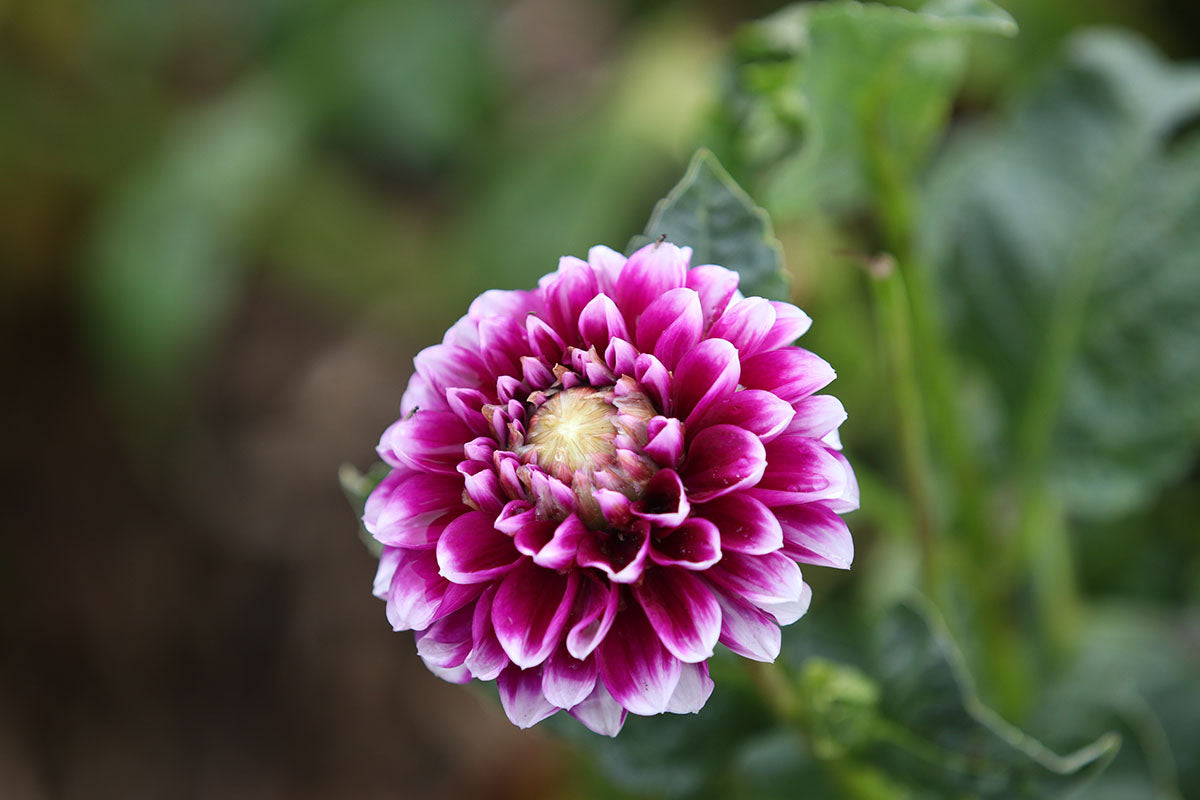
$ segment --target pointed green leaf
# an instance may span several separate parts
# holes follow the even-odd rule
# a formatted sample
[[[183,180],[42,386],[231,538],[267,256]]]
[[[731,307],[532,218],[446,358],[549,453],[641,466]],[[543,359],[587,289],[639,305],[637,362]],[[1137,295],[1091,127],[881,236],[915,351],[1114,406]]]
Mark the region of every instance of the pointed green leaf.
[[[782,267],[782,247],[774,235],[769,217],[736,183],[711,152],[703,149],[697,152],[681,181],[656,205],[642,237],[636,237],[630,246],[632,250],[663,235],[675,244],[693,247],[692,265],[717,264],[739,272],[742,294],[779,299],[788,298],[788,278]]]

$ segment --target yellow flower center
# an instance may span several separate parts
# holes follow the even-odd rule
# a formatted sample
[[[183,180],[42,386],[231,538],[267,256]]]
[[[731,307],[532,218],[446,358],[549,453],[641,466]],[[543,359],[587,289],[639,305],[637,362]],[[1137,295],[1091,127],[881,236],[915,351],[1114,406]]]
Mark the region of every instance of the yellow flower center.
[[[525,442],[535,450],[537,464],[549,474],[565,477],[568,483],[572,474],[581,469],[596,467],[596,457],[604,458],[615,454],[613,439],[617,432],[613,420],[617,409],[599,393],[589,388],[575,388],[558,393],[546,401],[532,417]]]

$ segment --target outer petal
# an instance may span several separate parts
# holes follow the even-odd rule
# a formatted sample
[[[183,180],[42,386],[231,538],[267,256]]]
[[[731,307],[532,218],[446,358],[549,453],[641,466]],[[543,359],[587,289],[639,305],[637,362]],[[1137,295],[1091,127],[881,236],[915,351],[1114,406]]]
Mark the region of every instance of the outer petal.
[[[618,586],[587,575],[581,581],[581,586],[578,592],[574,616],[575,620],[566,637],[566,646],[569,653],[577,659],[585,659],[593,652],[610,630],[619,606],[621,591]]]
[[[728,400],[714,408],[706,420],[712,424],[732,424],[743,428],[757,435],[764,442],[769,441],[785,431],[796,413],[791,405],[768,390],[744,389],[733,393]]]
[[[662,643],[674,656],[687,663],[699,662],[711,657],[720,633],[721,623],[720,607],[710,591],[699,578],[686,571],[667,568],[649,570],[641,582],[632,587],[633,594]]]
[[[637,323],[636,342],[638,349],[644,352],[652,352],[670,370],[674,370],[682,356],[700,341],[703,329],[703,313],[698,295],[692,289],[678,288],[667,292],[654,300],[646,307]]]
[[[804,595],[804,585],[799,568],[795,562],[781,553],[777,552],[764,555],[750,556],[737,553],[727,553],[719,564],[710,569],[705,575],[719,584],[727,592],[761,606],[794,602]]]
[[[598,245],[589,249],[587,261],[596,275],[600,290],[611,295],[614,290],[621,271],[627,260],[624,255],[606,246]]]
[[[754,605],[742,599],[734,593],[718,590],[714,592],[722,612],[722,626],[719,641],[735,653],[754,660],[771,663],[778,657],[781,647],[781,631],[779,625],[771,616]]]
[[[845,456],[835,449],[826,446],[826,453],[842,466],[845,483],[843,490],[836,498],[826,501],[826,505],[832,510],[840,514],[848,513],[859,508],[860,500],[859,486],[852,468]]]
[[[684,286],[691,255],[691,248],[680,248],[668,242],[656,242],[643,247],[630,256],[622,268],[614,292],[614,297],[631,326],[651,302],[667,292]]]
[[[665,711],[680,680],[681,662],[664,648],[639,605],[631,604],[619,613],[610,632],[597,651],[600,678],[613,697],[631,713],[642,715],[655,715]]]
[[[675,373],[672,389],[673,415],[683,420],[685,429],[690,429],[705,417],[713,406],[724,402],[734,393],[739,381],[740,369],[736,348],[724,339],[709,339],[702,342],[681,359]]]
[[[579,575],[574,571],[564,575],[537,566],[528,561],[524,561],[504,578],[493,601],[492,620],[498,640],[515,665],[525,668],[540,665],[558,645],[574,601]]]
[[[418,654],[431,670],[451,670],[462,666],[472,647],[471,625],[474,608],[465,607],[433,623],[428,629],[417,633],[415,638]]]
[[[699,432],[688,449],[682,478],[692,502],[703,502],[757,484],[767,468],[767,454],[761,441],[750,432],[732,425],[714,425]]]
[[[586,263],[572,257],[564,257],[560,262],[558,271],[542,278],[538,283],[543,292],[549,322],[567,345],[577,341],[577,321],[583,308],[600,292],[594,271]]]
[[[722,551],[737,552],[752,555],[759,555],[775,551],[784,546],[784,534],[776,517],[764,504],[744,493],[736,493],[720,497],[701,507],[699,513],[716,525],[719,531]]]
[[[483,588],[479,585],[462,585],[450,583],[438,573],[438,563],[433,550],[402,550],[399,555],[387,595],[387,616],[395,630],[423,630],[440,618],[454,612],[478,596]]]
[[[686,278],[686,286],[696,291],[699,295],[704,315],[704,325],[706,330],[710,328],[714,322],[725,310],[736,293],[739,280],[738,274],[724,267],[713,265],[701,265],[688,271]]]
[[[680,681],[667,707],[667,712],[680,714],[689,713],[698,713],[706,703],[714,688],[714,684],[710,677],[707,662],[699,663],[686,663],[682,665]]]
[[[511,538],[495,529],[492,516],[478,511],[471,511],[457,518],[447,526],[437,544],[436,552],[441,575],[454,583],[465,584],[486,582],[501,576],[510,571],[521,557]]]
[[[850,568],[854,555],[853,541],[847,526],[840,516],[819,503],[778,507],[772,510],[781,527],[784,542],[783,551],[786,555],[800,562],[845,569]]]
[[[612,696],[602,682],[597,682],[592,692],[583,702],[569,710],[570,714],[595,733],[611,737],[615,737],[619,733],[628,713]]]
[[[523,670],[511,665],[500,675],[497,681],[502,706],[510,720],[520,728],[525,729],[531,727],[555,713],[558,709],[545,698],[541,689],[542,677],[540,668]]]
[[[399,548],[384,546],[381,553],[378,567],[373,583],[372,593],[376,598],[386,600],[390,593],[390,588],[393,577],[405,551]]]
[[[476,603],[472,618],[472,634],[473,646],[464,663],[474,678],[485,681],[495,679],[511,662],[495,635],[491,617],[492,606],[497,586],[494,584],[487,587]]]
[[[709,333],[711,337],[725,339],[734,344],[742,358],[747,358],[757,352],[762,342],[768,334],[775,321],[775,310],[769,301],[760,297],[753,297],[740,300],[732,304],[713,325]]]
[[[677,528],[661,538],[654,539],[649,554],[651,561],[662,566],[678,567],[689,570],[706,570],[721,559],[720,534],[716,526],[707,519],[695,517],[686,521]]]
[[[803,436],[783,435],[766,444],[766,458],[769,466],[759,482],[751,491],[752,495],[768,505],[791,505],[841,497],[846,489],[847,473],[841,462],[832,454],[837,451],[831,451],[815,440]]]
[[[783,349],[760,353],[743,361],[741,377],[743,384],[749,388],[765,389],[773,392],[789,403],[795,403],[829,384],[837,375],[828,363],[811,352],[798,347],[788,347]]]
[[[381,455],[390,454],[401,463],[414,470],[452,473],[463,459],[463,446],[475,436],[453,412],[420,410],[395,423],[386,430],[381,439],[378,449]]]
[[[811,319],[804,311],[789,303],[777,301],[770,301],[775,311],[775,321],[771,329],[759,346],[760,351],[773,350],[790,345],[807,331],[811,324]]]
[[[542,683],[543,694],[550,703],[560,708],[572,708],[585,700],[595,688],[598,673],[594,657],[579,661],[572,656],[561,645],[549,658],[543,666]]]
[[[384,544],[412,548],[432,547],[452,515],[466,510],[462,503],[462,480],[453,476],[438,474],[411,473],[405,470],[394,470],[368,497],[364,509],[363,524],[371,535]]]
[[[796,599],[778,603],[765,603],[760,607],[775,618],[780,625],[791,625],[806,613],[810,605],[812,594],[811,589],[806,583],[802,583],[800,595]]]
[[[442,344],[428,347],[419,352],[414,359],[414,365],[418,373],[438,395],[444,397],[448,389],[456,387],[479,388],[487,382],[488,369],[477,353],[465,347]]]
[[[596,347],[598,351],[604,351],[613,338],[629,339],[625,321],[613,300],[606,295],[600,294],[590,300],[580,313],[578,324],[579,332],[585,345]]]
[[[787,433],[808,436],[812,438],[820,439],[838,428],[848,416],[840,400],[830,395],[814,395],[797,402],[795,406],[795,415],[786,428]]]

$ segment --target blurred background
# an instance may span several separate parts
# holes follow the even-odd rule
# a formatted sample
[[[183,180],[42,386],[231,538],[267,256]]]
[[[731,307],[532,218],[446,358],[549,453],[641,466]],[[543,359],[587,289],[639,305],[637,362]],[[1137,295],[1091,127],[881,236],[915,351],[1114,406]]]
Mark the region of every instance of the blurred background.
[[[485,693],[441,683],[416,659],[411,634],[393,634],[369,588],[374,568],[336,481],[339,464],[371,465],[377,435],[394,419],[415,351],[436,340],[482,289],[529,287],[562,256],[600,242],[622,249],[710,132],[729,37],[739,24],[777,9],[767,0],[684,3],[589,0],[26,0],[0,0],[0,404],[4,449],[0,487],[0,798],[577,797],[569,751],[544,732],[517,732]],[[1022,35],[976,47],[954,118],[982,115],[1036,79],[1070,31],[1098,22],[1140,30],[1171,58],[1200,57],[1200,8],[1191,0],[1007,0]],[[843,435],[852,458],[883,464],[888,421],[873,407],[880,380],[861,273],[821,254],[839,243],[808,224],[781,226],[796,301],[816,319],[810,346],[833,361],[850,418]],[[1084,593],[1173,608],[1200,602],[1200,546],[1195,542],[1200,472],[1194,462],[1150,504],[1091,530],[1079,571]],[[877,533],[852,521],[863,554]]]

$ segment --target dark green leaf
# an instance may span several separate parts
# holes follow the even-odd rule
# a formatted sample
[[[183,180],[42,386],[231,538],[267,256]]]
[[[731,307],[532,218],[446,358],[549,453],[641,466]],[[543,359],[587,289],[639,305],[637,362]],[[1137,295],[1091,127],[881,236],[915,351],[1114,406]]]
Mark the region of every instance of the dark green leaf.
[[[1122,33],[1091,33],[1074,38],[1062,63],[1000,129],[962,135],[937,170],[931,185],[924,236],[930,259],[941,270],[958,340],[977,358],[1007,407],[1010,435],[1024,450],[1040,445],[1048,455],[1040,459],[1074,511],[1094,516],[1121,514],[1149,499],[1157,488],[1181,473],[1194,454],[1200,425],[1200,170],[1200,137],[1190,125],[1200,116],[1200,68],[1168,65],[1146,44]]]
[[[664,235],[675,244],[693,247],[692,265],[718,264],[737,271],[741,277],[740,288],[744,294],[785,300],[788,295],[787,275],[782,268],[782,247],[774,236],[769,217],[736,183],[708,150],[699,150],[681,181],[655,207],[644,234],[630,243],[632,249]]]

